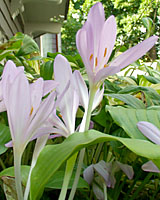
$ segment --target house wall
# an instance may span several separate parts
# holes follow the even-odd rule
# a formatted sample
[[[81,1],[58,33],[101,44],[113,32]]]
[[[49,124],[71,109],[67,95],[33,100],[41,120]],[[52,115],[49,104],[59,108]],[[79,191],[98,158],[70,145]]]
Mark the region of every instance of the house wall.
[[[18,32],[20,32],[24,33],[24,32],[27,28],[27,24],[23,24],[25,23],[21,20],[24,19],[19,15],[21,14],[17,14],[15,18],[12,17],[13,9],[11,6],[11,1],[13,6],[13,0],[0,0],[0,43],[3,43],[9,39]],[[58,51],[61,52],[61,42],[60,35],[58,34],[53,34],[50,33],[37,37],[35,40],[38,44],[40,47],[42,55],[46,56],[48,51],[53,53]],[[56,24],[53,24],[53,28],[54,26]],[[46,31],[48,30],[44,30],[44,32]]]
[[[60,40],[59,36],[60,38],[60,34],[52,34],[49,33],[45,34],[41,36],[40,37],[40,43],[41,55],[43,56],[47,56],[47,52],[53,53],[57,52],[61,52],[61,48],[60,44],[61,44]]]
[[[11,5],[10,0],[0,0],[0,32],[1,38],[0,36],[0,41],[3,42],[3,40],[11,38],[15,33],[19,32],[23,32],[23,27],[20,22],[20,16],[18,16],[13,20],[11,13]]]

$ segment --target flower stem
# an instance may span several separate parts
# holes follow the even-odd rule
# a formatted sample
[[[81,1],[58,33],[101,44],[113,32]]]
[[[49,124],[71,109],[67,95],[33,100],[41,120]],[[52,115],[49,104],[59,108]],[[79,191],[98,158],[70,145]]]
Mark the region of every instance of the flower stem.
[[[65,172],[64,179],[61,191],[59,198],[59,200],[65,200],[66,195],[68,187],[68,186],[72,173],[75,163],[77,156],[78,153],[75,153],[72,157],[67,160],[67,164]]]
[[[97,90],[97,87],[93,87],[92,89],[91,87],[90,93],[88,107],[86,120],[85,127],[84,131],[87,131],[89,128],[90,123],[91,115],[93,104],[95,94]]]
[[[69,195],[69,200],[73,200],[75,194],[79,179],[81,171],[82,165],[83,165],[83,161],[85,153],[85,148],[83,148],[80,152],[78,163],[78,164],[75,177],[72,189],[71,190],[70,197]],[[85,125],[84,131],[87,131],[89,128],[90,123],[91,115],[93,104],[95,94],[97,90],[97,88],[96,87],[92,87],[90,91],[89,101],[88,106],[87,115]]]
[[[2,159],[0,157],[0,164],[3,170],[7,168],[6,167]]]
[[[85,153],[85,148],[83,148],[80,152],[78,163],[78,164],[75,177],[72,189],[71,188],[71,192],[68,200],[73,200],[75,194],[79,179],[81,171],[82,166]]]
[[[14,149],[14,165],[15,177],[15,181],[17,194],[18,200],[23,200],[23,193],[22,189],[21,176],[21,163],[22,153],[20,152],[15,148]]]
[[[24,200],[27,200],[29,195],[30,189],[30,183],[32,170],[34,167],[37,161],[39,155],[41,151],[44,147],[48,139],[48,135],[45,135],[41,137],[36,140],[36,143],[33,154],[32,161],[29,173],[27,182],[25,191],[24,196]]]
[[[103,184],[104,196],[104,200],[107,200],[107,187],[104,181],[103,180]]]

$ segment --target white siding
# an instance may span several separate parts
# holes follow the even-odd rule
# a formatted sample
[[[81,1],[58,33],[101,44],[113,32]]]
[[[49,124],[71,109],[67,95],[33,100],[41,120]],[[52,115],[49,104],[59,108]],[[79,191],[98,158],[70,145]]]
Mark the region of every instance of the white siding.
[[[49,34],[45,34],[41,36],[41,52],[42,56],[47,56],[47,52],[49,52],[53,53],[57,52],[58,48],[57,50],[57,35],[55,34],[51,34],[47,33]]]
[[[7,39],[8,39],[14,35],[14,34],[18,32],[22,32],[22,29],[19,23],[17,17],[14,21],[11,15],[11,10],[9,0],[0,0],[0,26],[1,32],[4,32]]]

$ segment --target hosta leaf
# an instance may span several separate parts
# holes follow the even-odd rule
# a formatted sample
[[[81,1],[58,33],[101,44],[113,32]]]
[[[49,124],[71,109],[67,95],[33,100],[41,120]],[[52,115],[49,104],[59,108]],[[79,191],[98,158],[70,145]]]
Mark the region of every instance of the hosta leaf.
[[[62,188],[62,186],[64,178],[64,171],[57,171],[49,181],[46,185],[45,188],[60,189]],[[80,178],[78,183],[77,188],[87,188],[88,190],[89,186],[88,183],[82,178]],[[69,189],[73,188],[72,187],[75,175],[75,173],[73,173],[71,177],[70,182],[68,186]]]
[[[160,118],[160,112],[159,110],[143,109],[135,109],[120,107],[121,106],[116,107],[110,106],[106,106],[106,109],[111,115],[116,124],[117,124],[124,129],[127,134],[132,138],[143,139],[145,138],[142,133],[138,130],[137,125],[138,122],[141,121],[147,121],[152,123],[159,128],[160,128],[160,122],[159,124]]]
[[[9,142],[10,138],[11,139],[9,127],[3,124],[0,124],[0,154],[4,153],[8,148],[6,147],[5,146],[6,143]]]
[[[26,35],[25,34],[22,42],[22,45],[18,52],[17,52],[16,56],[24,56],[35,52],[39,52],[40,51],[38,45],[30,36]]]
[[[124,102],[134,108],[141,108],[141,109],[145,108],[145,106],[143,102],[135,97],[129,94],[106,94],[106,96],[107,96],[118,99]]]
[[[10,177],[14,178],[15,177],[14,174],[14,167],[9,167],[11,168],[6,168],[6,169],[0,172],[0,178],[2,179],[4,177]],[[26,165],[22,166],[21,167],[22,182],[25,187],[27,180],[30,168],[30,166],[24,166]]]
[[[40,69],[40,73],[41,77],[43,77],[44,80],[51,80],[52,79],[53,71],[53,61],[49,61],[41,65]]]
[[[31,179],[31,190],[30,194],[31,200],[39,200],[43,192],[45,186],[49,180],[62,164],[67,159],[76,152],[83,148],[94,144],[103,142],[108,141],[119,141],[132,151],[141,156],[148,157],[146,158],[153,159],[157,159],[157,161],[160,157],[160,146],[157,145],[145,140],[125,138],[116,137],[106,134],[94,130],[90,130],[90,131],[83,133],[75,133],[68,137],[63,143],[55,145],[49,145],[44,148],[40,154],[35,167],[32,172]],[[158,160],[157,163],[158,167],[160,167],[160,164]]]

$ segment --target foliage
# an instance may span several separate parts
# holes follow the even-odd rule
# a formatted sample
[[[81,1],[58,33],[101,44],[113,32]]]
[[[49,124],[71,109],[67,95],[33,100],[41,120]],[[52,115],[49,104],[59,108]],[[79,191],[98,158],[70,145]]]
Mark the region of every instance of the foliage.
[[[149,36],[154,35],[152,34],[160,35],[160,18],[159,20],[160,12],[159,7],[160,3],[156,0],[140,0],[136,1],[130,0],[132,1],[124,0],[112,0],[104,1],[106,0],[101,0],[105,9],[106,14],[106,18],[113,14],[116,18],[118,31],[117,29],[117,35],[116,48],[118,52],[120,46],[124,46],[128,48],[138,43],[143,40]],[[78,0],[76,1],[71,1],[68,15],[67,19],[68,20],[64,22],[62,32],[62,52],[67,55],[76,55],[77,51],[76,49],[75,38],[76,33],[80,27],[81,27],[85,20],[90,8],[98,0],[88,0],[86,1]],[[150,52],[151,58],[155,59],[157,56],[156,51]],[[160,48],[158,44],[156,45],[159,52]],[[149,28],[148,24],[149,22]]]
[[[146,59],[142,59],[131,65],[125,71],[123,76],[119,75],[108,77],[104,82],[104,93],[103,100],[93,113],[91,119],[94,129],[83,133],[76,132],[66,139],[59,138],[48,140],[46,147],[41,152],[36,165],[33,170],[31,177],[31,187],[30,200],[58,198],[64,177],[64,173],[67,161],[71,156],[80,150],[85,147],[86,151],[82,170],[75,199],[100,199],[107,185],[108,199],[133,199],[159,199],[159,192],[160,186],[158,173],[144,172],[140,167],[150,159],[160,168],[160,161],[159,157],[160,147],[150,141],[137,129],[137,122],[145,120],[151,122],[160,128],[160,68],[159,61],[150,62],[150,55]],[[116,16],[118,28],[118,39],[115,51],[120,51],[122,52],[132,45],[153,34],[158,32],[158,17],[157,1],[131,1],[111,0],[107,1],[102,1],[107,12],[106,17],[113,13]],[[6,43],[0,46],[1,75],[5,62],[10,59],[16,63],[17,67],[23,65],[25,68],[25,72],[30,82],[34,82],[37,78],[42,77],[46,80],[52,80],[54,76],[53,66],[55,58],[57,54],[48,53],[46,58],[41,57],[38,46],[30,37],[21,33],[18,33]],[[73,71],[77,69],[81,72],[85,81],[88,85],[84,66],[82,60],[76,51],[74,35],[81,26],[90,8],[96,2],[92,0],[80,1],[71,1],[72,14],[71,11],[68,16],[68,22],[64,26],[62,37],[63,45],[63,54],[68,60],[71,65]],[[0,152],[1,156],[0,161],[0,174],[1,184],[9,198],[15,198],[15,188],[13,167],[13,153],[11,149],[7,149],[4,145],[10,140],[8,122],[6,112],[0,113]],[[104,174],[105,168],[95,171],[91,186],[84,180],[83,173],[87,167],[92,165],[97,166],[103,162],[107,163],[121,163],[122,168],[127,165],[132,166],[134,173],[133,179],[129,180],[125,174],[121,171],[117,171],[117,165],[113,165],[110,174],[110,178],[114,177],[116,181],[113,188],[108,186],[105,182],[106,174]],[[22,159],[22,179],[23,187],[25,187],[31,163],[31,159],[35,143],[33,140],[27,147]],[[84,108],[80,107],[77,113],[76,127],[78,127],[82,119],[84,112]],[[77,164],[76,163],[68,188],[72,188]],[[142,33],[140,27],[143,26],[147,29],[146,35]],[[137,69],[144,73],[133,76]],[[0,192],[0,198],[5,199],[2,189]],[[120,45],[126,45],[120,48]]]

